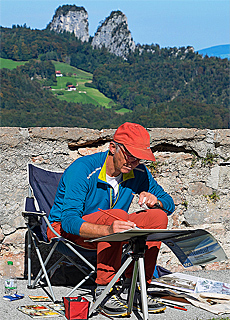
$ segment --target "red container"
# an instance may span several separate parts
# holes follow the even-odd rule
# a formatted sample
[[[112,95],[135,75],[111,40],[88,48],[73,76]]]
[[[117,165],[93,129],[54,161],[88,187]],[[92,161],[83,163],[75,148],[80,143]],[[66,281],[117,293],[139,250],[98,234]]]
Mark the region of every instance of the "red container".
[[[89,302],[86,298],[82,297],[63,297],[64,304],[65,310],[65,315],[68,320],[86,320],[88,319],[89,307]]]

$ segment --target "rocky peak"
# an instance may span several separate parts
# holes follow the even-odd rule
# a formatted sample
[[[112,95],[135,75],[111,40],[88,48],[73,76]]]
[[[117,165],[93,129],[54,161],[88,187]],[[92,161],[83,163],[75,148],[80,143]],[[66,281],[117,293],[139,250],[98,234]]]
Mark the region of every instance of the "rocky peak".
[[[52,20],[47,27],[48,29],[53,30],[59,33],[64,32],[62,31],[74,32],[75,36],[83,42],[88,42],[89,40],[88,21],[88,14],[84,7],[78,7],[74,5],[64,5],[59,7],[58,7]]]
[[[120,11],[112,11],[109,17],[107,17],[104,21],[98,28],[93,38],[92,43],[93,48],[101,48],[104,46],[110,52],[118,56],[125,58],[130,52],[135,50],[135,44],[132,38],[131,33],[128,28],[127,17]],[[65,31],[74,32],[75,36],[82,41],[89,41],[88,22],[88,14],[86,10],[82,7],[78,7],[74,5],[65,5],[58,7],[52,20],[48,25],[47,28],[54,31],[59,33]]]
[[[124,58],[128,55],[130,51],[135,51],[135,44],[132,38],[131,33],[128,28],[127,17],[120,11],[113,11],[98,28],[93,38],[92,45],[95,48],[100,48],[104,46],[106,48],[112,53],[116,55]]]

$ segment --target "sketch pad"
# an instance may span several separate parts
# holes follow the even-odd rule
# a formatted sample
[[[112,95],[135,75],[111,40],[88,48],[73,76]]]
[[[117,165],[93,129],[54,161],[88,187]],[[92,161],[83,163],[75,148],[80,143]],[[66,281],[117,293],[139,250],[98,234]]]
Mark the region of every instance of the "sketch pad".
[[[208,231],[201,229],[186,230],[182,229],[175,229],[171,230],[165,229],[130,229],[125,231],[94,239],[86,240],[84,241],[91,242],[95,242],[104,241],[109,242],[116,241],[120,242],[129,240],[132,238],[141,237],[145,237],[147,241],[161,241],[168,246],[177,257],[181,263],[185,268],[190,267],[196,265],[201,265],[213,262],[226,260],[227,257],[224,251],[217,241]]]
[[[142,229],[134,228],[136,229],[131,229],[105,236],[93,239],[85,240],[87,242],[110,241],[108,242],[115,241],[126,241],[132,238],[142,236],[146,236],[147,240],[156,241],[161,241],[164,239],[173,237],[177,235],[184,235],[192,233],[190,232],[195,232],[195,230],[181,230],[175,229],[171,230],[165,229]]]

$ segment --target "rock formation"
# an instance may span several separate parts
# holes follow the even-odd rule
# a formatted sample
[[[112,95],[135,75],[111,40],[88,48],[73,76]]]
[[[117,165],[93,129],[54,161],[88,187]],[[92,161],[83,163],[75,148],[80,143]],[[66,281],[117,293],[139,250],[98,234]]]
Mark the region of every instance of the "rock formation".
[[[124,58],[128,55],[130,51],[135,51],[135,44],[132,38],[131,33],[128,28],[127,17],[120,11],[113,11],[105,20],[102,24],[97,30],[93,38],[92,45],[95,48],[102,48],[103,46],[116,55]]]
[[[132,38],[131,33],[128,28],[127,17],[120,11],[113,11],[98,28],[92,41],[92,46],[95,48],[102,48],[103,46],[108,49],[108,51],[124,58],[128,55],[130,51],[135,51],[135,44]],[[66,5],[58,7],[52,20],[48,25],[47,28],[55,31],[59,33],[65,31],[74,32],[75,36],[82,41],[89,41],[88,24],[88,14],[86,10],[82,7],[78,7],[74,5]]]
[[[74,5],[66,5],[58,7],[52,20],[48,26],[47,27],[48,29],[53,30],[59,33],[64,32],[62,31],[74,32],[75,36],[83,42],[88,42],[89,38],[88,23],[88,14],[86,10],[82,7],[78,7]]]

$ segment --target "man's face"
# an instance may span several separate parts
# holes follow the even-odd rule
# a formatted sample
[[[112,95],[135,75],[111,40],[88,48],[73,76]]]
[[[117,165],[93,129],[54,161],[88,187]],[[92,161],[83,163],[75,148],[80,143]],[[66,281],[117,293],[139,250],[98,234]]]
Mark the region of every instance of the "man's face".
[[[116,148],[113,158],[114,165],[116,172],[120,171],[120,173],[127,173],[129,172],[139,165],[140,159],[137,158],[131,155],[129,152],[123,145],[114,143]]]

